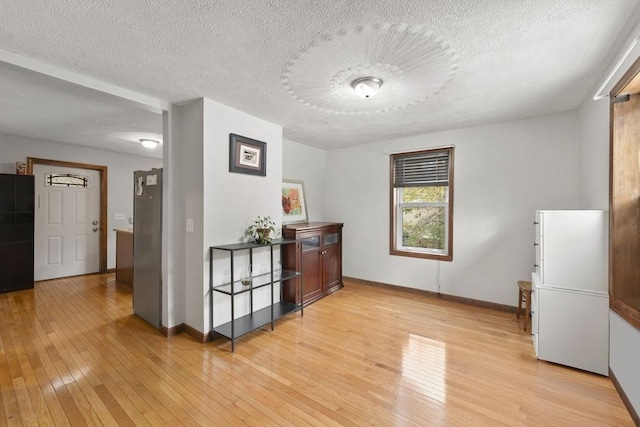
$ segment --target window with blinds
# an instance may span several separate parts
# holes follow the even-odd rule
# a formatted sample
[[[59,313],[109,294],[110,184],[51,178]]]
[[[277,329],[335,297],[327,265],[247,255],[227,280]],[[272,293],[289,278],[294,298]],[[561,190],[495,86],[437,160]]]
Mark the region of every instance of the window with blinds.
[[[453,147],[396,154],[391,155],[391,241],[390,254],[452,261],[453,165]]]

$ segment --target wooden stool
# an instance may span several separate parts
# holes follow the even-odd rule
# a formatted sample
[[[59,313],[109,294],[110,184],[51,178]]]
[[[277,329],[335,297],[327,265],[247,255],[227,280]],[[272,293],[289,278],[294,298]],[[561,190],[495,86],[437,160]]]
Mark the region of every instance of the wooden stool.
[[[527,331],[527,327],[531,324],[531,299],[532,287],[531,282],[525,281],[518,281],[517,284],[519,289],[518,298],[518,307],[516,311],[517,319],[521,318],[520,317],[520,311],[522,308],[522,303],[525,302],[524,331]]]

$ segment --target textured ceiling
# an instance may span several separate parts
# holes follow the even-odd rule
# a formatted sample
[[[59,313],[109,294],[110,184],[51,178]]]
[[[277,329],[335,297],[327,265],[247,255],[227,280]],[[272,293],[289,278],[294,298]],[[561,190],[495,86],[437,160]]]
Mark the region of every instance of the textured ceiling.
[[[133,107],[122,99],[14,66],[0,62],[0,129],[2,133],[22,136],[30,138],[108,150],[149,157],[162,158],[162,148],[146,149],[139,142],[140,138],[162,139],[162,115]]]
[[[197,97],[206,97],[283,126],[288,139],[329,149],[409,135],[536,116],[575,109],[592,91],[622,39],[640,17],[640,0],[486,0],[482,1],[446,0],[227,0],[100,0],[0,0],[0,48],[171,102],[184,102]],[[419,25],[454,48],[458,56],[456,76],[437,94],[417,104],[399,110],[360,115],[338,114],[301,103],[290,94],[283,81],[290,60],[330,36],[377,23]],[[330,89],[330,82],[312,82]]]

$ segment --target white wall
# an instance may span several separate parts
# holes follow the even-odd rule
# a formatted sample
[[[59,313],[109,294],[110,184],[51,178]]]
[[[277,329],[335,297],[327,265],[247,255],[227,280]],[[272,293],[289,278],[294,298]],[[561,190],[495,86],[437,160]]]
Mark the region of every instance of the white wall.
[[[280,224],[281,204],[282,158],[282,127],[257,118],[215,102],[205,99],[204,110],[205,115],[204,130],[204,245],[202,254],[208,256],[209,246],[238,242],[243,237],[244,231],[257,216],[270,216]],[[229,133],[236,134],[261,141],[266,142],[266,177],[229,172]],[[218,251],[214,256],[214,285],[228,281],[230,276],[229,255]],[[230,310],[229,297],[214,292],[214,326],[230,320]],[[255,273],[264,273],[270,269],[269,249],[254,250],[253,269]],[[268,286],[254,294],[254,310],[264,307],[270,302]],[[236,317],[249,313],[248,293],[236,299]],[[205,263],[205,293],[208,297],[208,263]],[[246,252],[244,258],[238,258],[236,266],[249,265]],[[204,306],[208,317],[209,306],[207,297]],[[279,252],[275,251],[275,260],[279,259]],[[276,289],[276,302],[280,292]]]
[[[183,133],[185,172],[186,218],[194,218],[194,233],[187,233],[186,246],[187,258],[186,262],[187,276],[185,291],[185,323],[202,332],[209,332],[209,246],[240,242],[246,228],[258,215],[269,215],[279,223],[281,208],[280,198],[282,175],[282,127],[265,121],[207,99],[201,99],[183,108]],[[267,177],[229,172],[229,133],[234,133],[267,143]],[[228,281],[230,276],[229,252],[215,252],[213,268],[215,286]],[[229,297],[214,292],[214,325],[230,321],[230,310]],[[255,272],[269,271],[269,252],[265,247],[255,251],[253,264]],[[249,308],[248,294],[236,298],[236,317],[246,314]],[[266,305],[269,300],[268,288],[264,288],[254,299],[254,310]],[[236,257],[236,268],[248,264],[247,255]]]
[[[579,148],[578,153],[579,175],[579,208],[584,209],[609,209],[609,146],[610,142],[609,125],[609,98],[595,101],[589,95],[578,110],[579,120]],[[636,413],[640,415],[640,331],[632,326],[614,312],[610,310],[610,367],[633,406]],[[633,39],[640,35],[640,22],[631,31],[612,61],[597,83],[601,84]],[[625,70],[619,71],[609,86],[616,83]],[[627,62],[632,63],[634,58],[630,58]]]
[[[185,260],[185,201],[183,185],[182,107],[171,105],[163,114],[163,192],[162,285],[162,325],[168,328],[183,324],[184,315],[184,293],[183,288],[186,278],[184,266]]]
[[[325,189],[327,158],[327,151],[285,139],[283,142],[283,179],[295,180],[304,182],[304,189],[309,221],[324,221],[324,215]]]
[[[578,124],[579,144],[578,153],[579,185],[578,196],[580,209],[594,209],[609,210],[609,105],[608,98],[594,101],[589,97],[578,111]]]
[[[148,157],[135,156],[113,152],[48,141],[35,140],[11,135],[0,134],[0,164],[2,173],[15,173],[15,161],[26,162],[26,157],[34,157],[100,165],[108,167],[108,221],[107,268],[115,268],[115,257],[116,235],[113,228],[131,228],[128,218],[133,215],[133,172],[137,170],[145,170],[162,167],[162,160]],[[122,221],[114,221],[114,213],[125,213],[127,220]]]
[[[202,273],[203,263],[202,249],[203,245],[203,165],[203,98],[183,107],[182,135],[183,157],[183,191],[185,210],[185,230],[187,221],[193,220],[194,227],[193,232],[185,232],[185,281],[183,286],[184,308],[183,322],[203,332],[204,319],[202,315],[203,300],[202,285],[204,278]]]
[[[330,151],[327,157],[325,220],[344,222],[343,274],[347,276],[437,292],[439,279],[442,293],[510,305],[516,305],[516,282],[528,278],[533,267],[533,222],[535,209],[575,209],[577,205],[577,113],[571,112],[523,120],[418,136]],[[455,145],[454,248],[453,263],[389,255],[389,153],[438,146]]]
[[[616,313],[611,311],[610,314],[610,368],[621,386],[624,390],[626,395],[637,413],[640,413],[640,379],[638,373],[640,369],[640,334],[637,329],[632,326]]]

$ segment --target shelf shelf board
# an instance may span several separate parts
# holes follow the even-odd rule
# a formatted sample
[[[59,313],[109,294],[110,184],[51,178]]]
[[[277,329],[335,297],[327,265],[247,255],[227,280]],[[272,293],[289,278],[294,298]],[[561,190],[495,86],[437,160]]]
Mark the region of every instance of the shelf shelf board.
[[[234,282],[233,290],[232,291],[230,283],[227,283],[213,287],[211,290],[228,295],[236,295],[267,286],[271,284],[271,277],[270,273],[266,273],[257,276],[253,276],[251,285],[245,286],[239,281]],[[300,276],[301,273],[293,271],[283,270],[280,278],[274,278],[273,283],[278,283]]]
[[[271,242],[266,244],[260,244],[252,242],[247,242],[231,244],[215,246],[211,246],[210,249],[230,251],[246,250],[256,248],[285,245],[294,243],[297,241],[294,239],[275,239]]]
[[[252,314],[249,314],[213,328],[213,332],[230,339],[234,340],[266,325],[271,323],[271,306],[256,311]],[[299,311],[302,307],[301,305],[282,301],[273,305],[273,321],[277,320],[289,314]],[[234,324],[234,337],[231,333],[231,327],[232,321]]]

